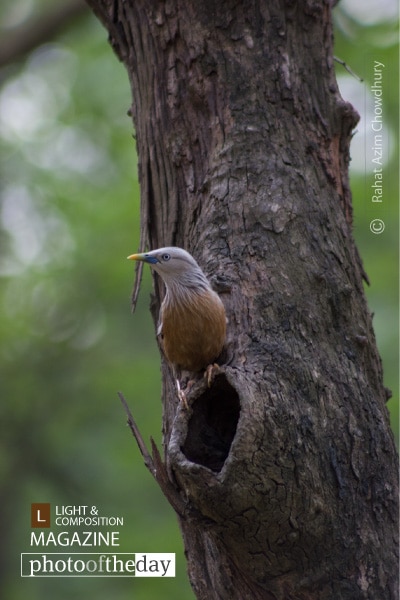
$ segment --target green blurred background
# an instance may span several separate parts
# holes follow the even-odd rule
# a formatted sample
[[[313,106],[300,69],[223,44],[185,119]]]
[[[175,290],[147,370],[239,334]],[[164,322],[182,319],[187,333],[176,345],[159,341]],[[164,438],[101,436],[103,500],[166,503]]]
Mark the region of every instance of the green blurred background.
[[[53,26],[30,52],[23,52],[0,69],[1,186],[0,207],[0,328],[1,335],[0,470],[0,596],[9,600],[82,597],[146,600],[172,598],[179,600],[194,598],[187,579],[182,543],[174,514],[144,466],[116,393],[123,390],[146,440],[152,435],[161,444],[161,418],[159,358],[148,308],[151,285],[149,271],[145,275],[136,314],[129,312],[134,269],[124,258],[137,249],[139,241],[139,193],[133,128],[127,112],[131,102],[127,75],[108,45],[106,32],[86,8],[56,32]],[[361,83],[337,63],[336,68],[343,97],[353,103],[363,117],[353,141],[351,178],[355,216],[354,233],[372,286],[366,289],[385,372],[385,384],[394,392],[389,404],[396,437],[398,433],[398,94],[397,2],[381,0],[378,11],[372,3],[348,1],[335,8],[336,54],[365,80]],[[20,578],[19,554],[30,551],[30,502],[50,502],[54,505],[97,505],[101,515],[124,517],[120,552],[177,552],[177,575],[175,579],[63,578]],[[372,81],[374,59],[384,63],[385,191],[383,206],[372,205],[368,185],[371,96],[368,89]],[[3,55],[24,35],[24,28],[55,6],[50,0],[3,0],[0,9],[0,50]],[[369,224],[372,218],[383,218],[386,228],[382,235],[371,234]]]

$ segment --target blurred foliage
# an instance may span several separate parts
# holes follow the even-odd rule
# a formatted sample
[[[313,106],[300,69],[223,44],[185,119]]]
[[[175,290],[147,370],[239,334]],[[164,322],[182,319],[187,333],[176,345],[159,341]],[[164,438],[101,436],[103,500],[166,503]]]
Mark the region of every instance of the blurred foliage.
[[[369,307],[374,316],[373,321],[379,350],[383,363],[385,384],[394,394],[388,404],[393,428],[397,442],[399,437],[399,285],[399,151],[398,142],[399,120],[399,86],[398,3],[392,0],[382,0],[377,11],[376,4],[370,0],[366,1],[342,0],[335,12],[335,54],[348,65],[363,81],[359,81],[346,72],[339,63],[336,68],[339,86],[345,100],[350,101],[360,114],[360,120],[354,135],[351,148],[350,180],[353,198],[354,218],[354,234],[370,284],[366,289]],[[374,136],[371,125],[374,114],[373,95],[370,88],[374,83],[374,61],[382,63],[383,113],[383,200],[381,204],[373,203],[371,199],[372,170],[375,165],[371,161]],[[385,231],[379,235],[373,234],[370,229],[371,220],[379,218],[385,222]]]
[[[151,434],[161,445],[161,416],[159,358],[147,304],[152,283],[147,271],[135,317],[130,314],[130,296],[133,280],[132,266],[124,258],[138,247],[139,219],[139,193],[132,125],[127,113],[131,101],[127,75],[106,42],[106,32],[89,12],[57,36],[0,72],[1,182],[0,213],[0,282],[1,388],[0,485],[2,550],[0,556],[1,595],[8,600],[83,597],[145,600],[159,598],[188,599],[194,597],[187,580],[181,537],[174,514],[146,469],[128,429],[116,392],[123,390],[146,440]],[[395,394],[389,404],[396,432],[398,419],[397,293],[398,197],[397,149],[397,40],[394,17],[362,23],[345,2],[336,11],[336,54],[366,80],[361,84],[337,64],[342,95],[362,112],[371,76],[371,60],[381,60],[391,77],[384,94],[385,126],[391,133],[391,150],[385,166],[388,184],[382,214],[377,214],[366,193],[365,172],[354,164],[351,175],[355,214],[354,231],[371,285],[367,291],[385,371],[386,384]],[[30,551],[30,502],[49,502],[60,505],[97,505],[102,515],[124,517],[121,552],[177,552],[177,578],[168,580],[111,578],[29,579],[19,577],[19,553]],[[49,0],[8,0],[0,6],[1,34],[17,35],[20,23],[49,6]],[[384,217],[387,230],[379,237],[369,231],[370,218]],[[367,143],[361,136],[360,153]]]

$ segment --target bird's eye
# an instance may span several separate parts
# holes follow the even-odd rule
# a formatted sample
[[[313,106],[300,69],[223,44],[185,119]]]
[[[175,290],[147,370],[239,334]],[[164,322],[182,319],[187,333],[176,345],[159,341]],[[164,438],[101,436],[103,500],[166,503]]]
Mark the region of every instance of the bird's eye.
[[[161,258],[165,262],[169,261],[171,257],[170,254],[166,253],[164,253]]]

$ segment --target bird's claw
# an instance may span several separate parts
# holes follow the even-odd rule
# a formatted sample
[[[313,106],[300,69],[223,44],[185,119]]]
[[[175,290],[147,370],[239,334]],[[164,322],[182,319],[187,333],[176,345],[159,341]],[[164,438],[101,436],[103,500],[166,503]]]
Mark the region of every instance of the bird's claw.
[[[181,402],[186,410],[190,409],[189,408],[187,401],[186,394],[184,390],[182,390],[179,379],[176,379],[177,390],[177,394],[180,402]]]
[[[217,374],[221,372],[221,370],[218,364],[216,363],[208,365],[205,371],[204,376],[206,379],[208,387],[210,388],[213,381]]]

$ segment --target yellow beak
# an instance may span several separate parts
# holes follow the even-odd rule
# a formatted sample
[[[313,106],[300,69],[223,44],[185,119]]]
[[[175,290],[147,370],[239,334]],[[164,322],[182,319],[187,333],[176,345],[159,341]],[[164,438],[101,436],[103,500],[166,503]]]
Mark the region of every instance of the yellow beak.
[[[156,257],[146,253],[141,253],[137,254],[134,254],[127,257],[129,260],[133,260],[145,262],[151,265],[154,265],[160,261],[156,258]]]

